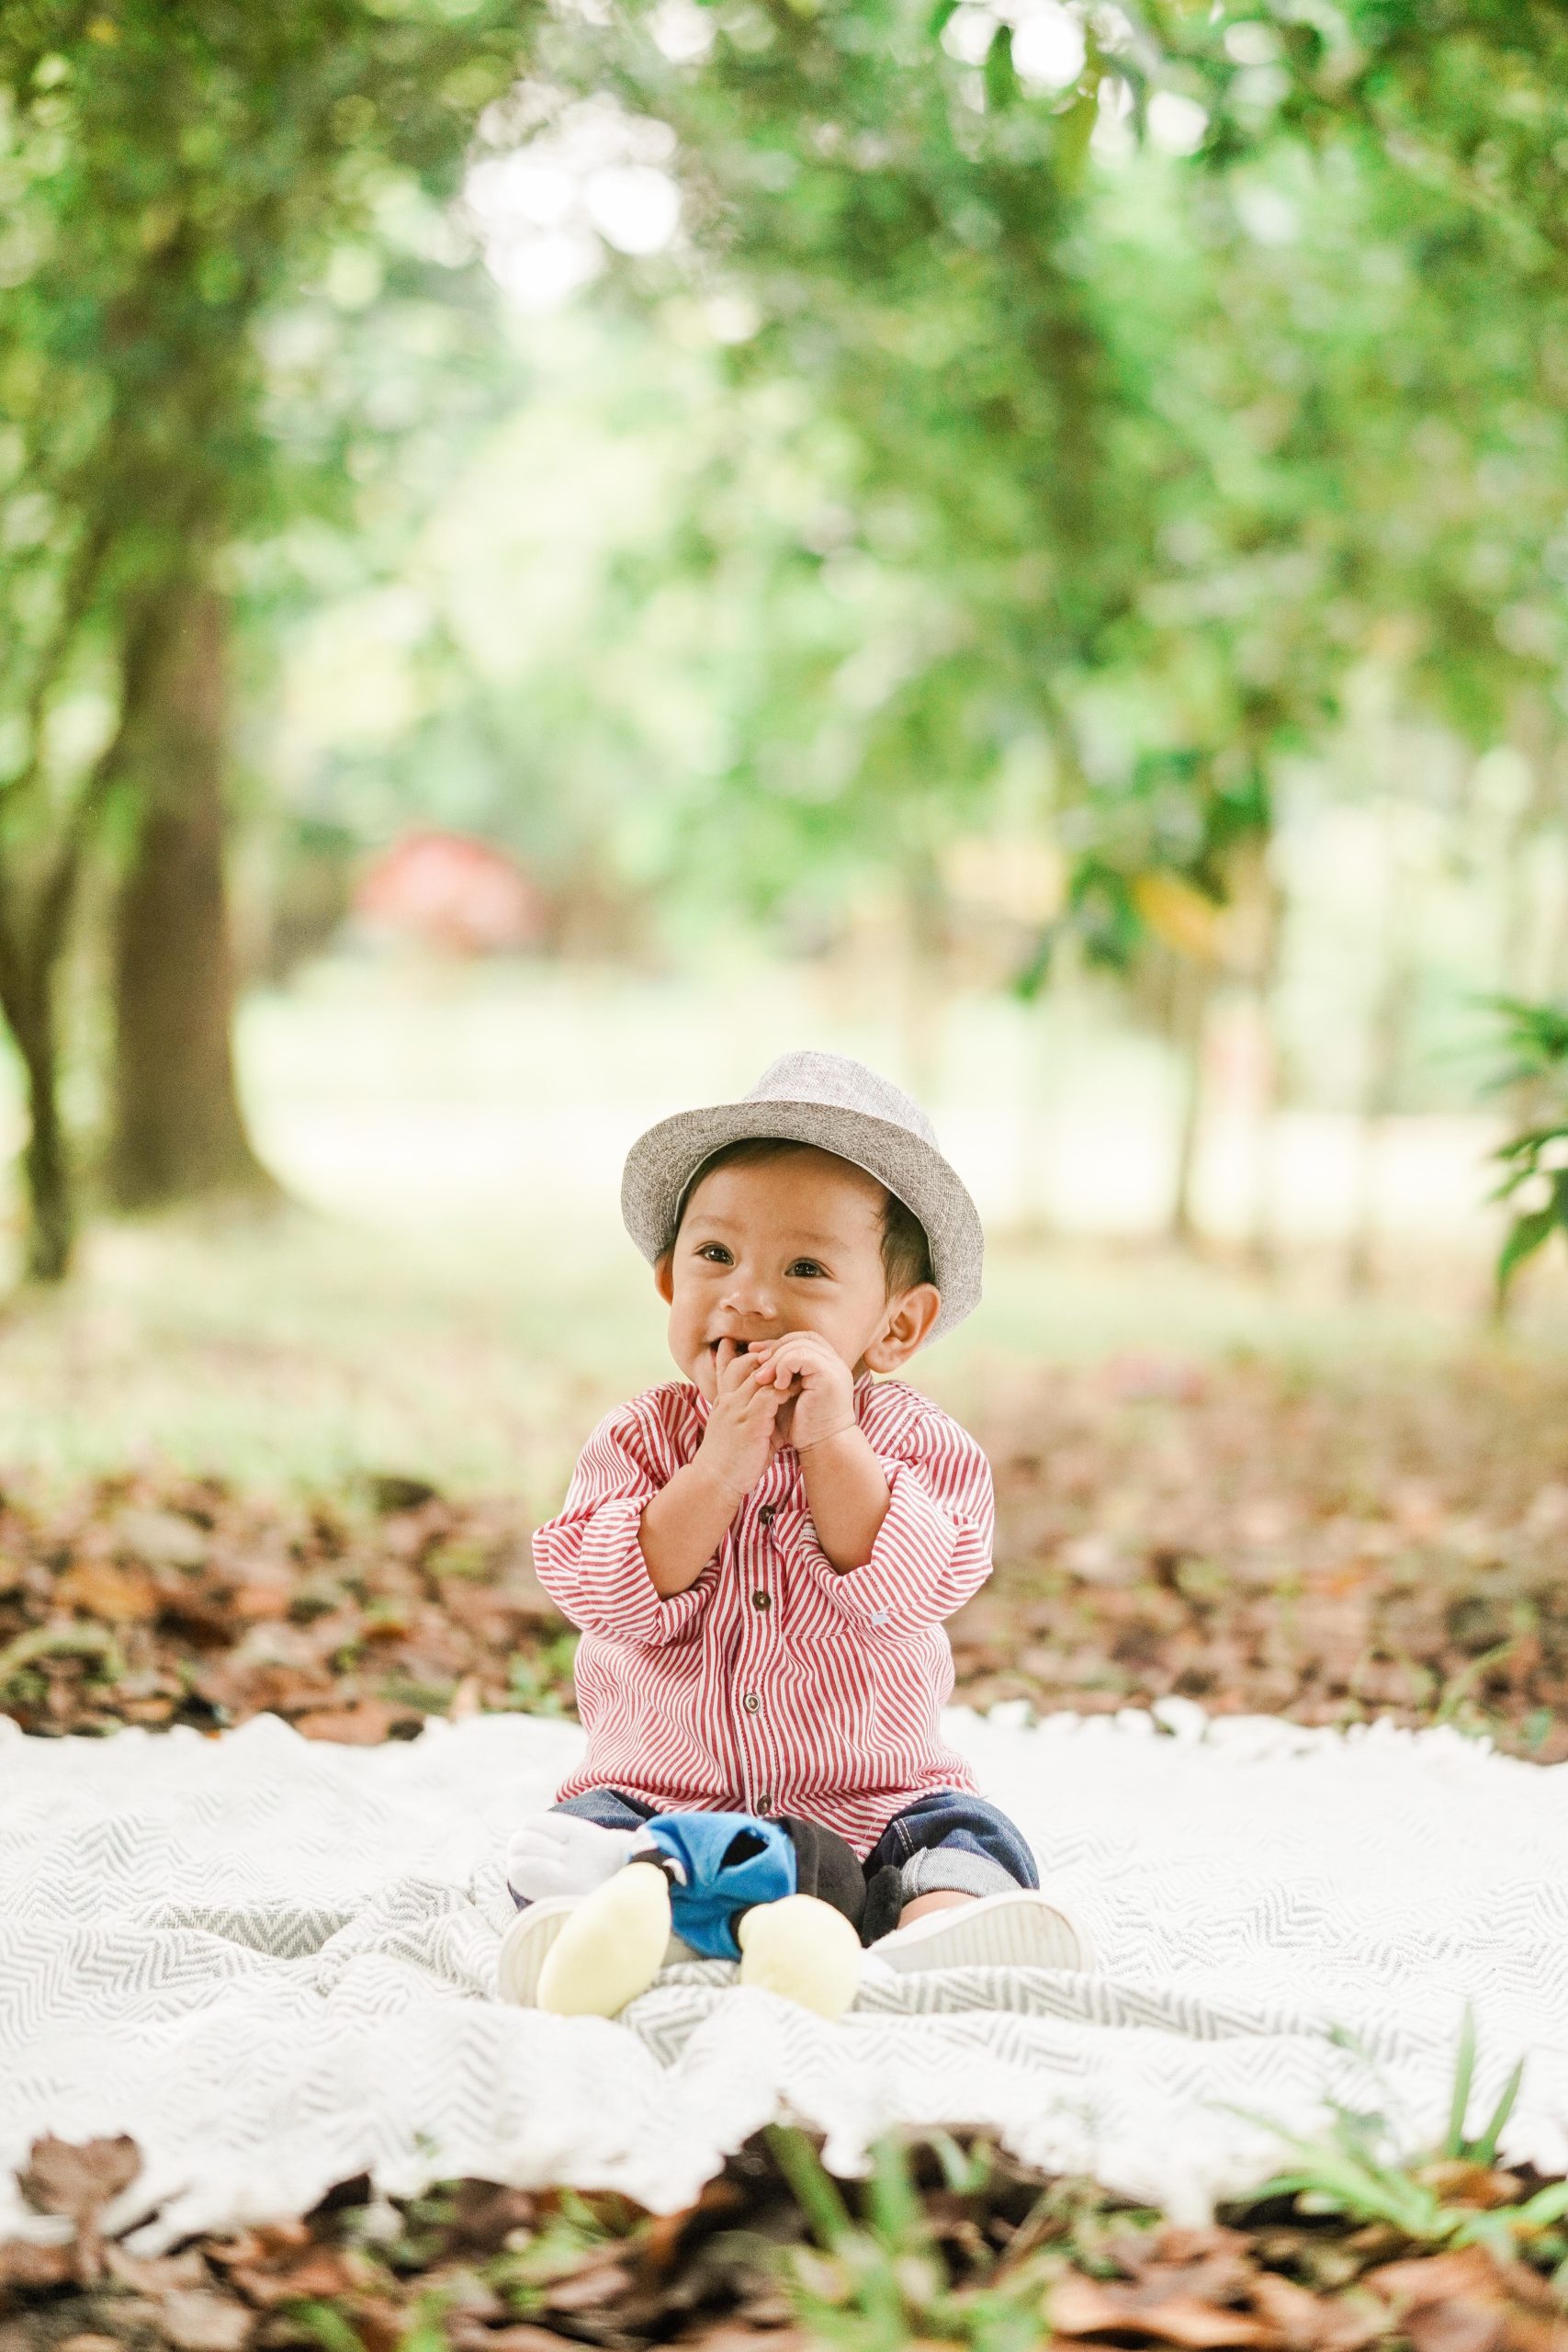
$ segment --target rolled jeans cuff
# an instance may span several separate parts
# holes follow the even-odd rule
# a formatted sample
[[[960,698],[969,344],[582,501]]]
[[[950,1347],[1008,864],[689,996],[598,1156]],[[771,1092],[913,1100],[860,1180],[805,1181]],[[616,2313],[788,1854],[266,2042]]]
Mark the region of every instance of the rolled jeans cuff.
[[[940,1891],[953,1891],[978,1897],[1015,1890],[1020,1883],[1017,1877],[993,1857],[955,1846],[926,1848],[908,1857],[900,1866],[901,1894],[905,1904],[918,1896]]]

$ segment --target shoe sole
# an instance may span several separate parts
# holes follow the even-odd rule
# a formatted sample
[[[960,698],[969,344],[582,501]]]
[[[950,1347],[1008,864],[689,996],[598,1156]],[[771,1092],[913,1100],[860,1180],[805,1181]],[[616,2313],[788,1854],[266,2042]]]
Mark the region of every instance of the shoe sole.
[[[876,1957],[898,1973],[966,1967],[1002,1967],[1090,1971],[1095,1964],[1093,1949],[1087,1935],[1067,1916],[1030,1892],[1014,1896],[998,1894],[932,1915],[933,1926],[920,1925],[915,1931],[897,1930],[872,1948]]]
[[[505,1932],[497,1960],[497,1989],[501,1999],[521,2007],[536,2007],[539,1981],[546,1962],[576,1904],[572,1897],[554,1897],[533,1903],[521,1912]]]

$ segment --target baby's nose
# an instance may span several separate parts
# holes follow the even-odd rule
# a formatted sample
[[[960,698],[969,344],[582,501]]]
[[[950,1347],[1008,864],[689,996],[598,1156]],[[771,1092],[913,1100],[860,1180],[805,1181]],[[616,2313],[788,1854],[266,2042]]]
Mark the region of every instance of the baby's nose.
[[[763,1275],[738,1266],[726,1291],[725,1305],[732,1314],[753,1320],[772,1321],[776,1314],[776,1304],[771,1284]]]

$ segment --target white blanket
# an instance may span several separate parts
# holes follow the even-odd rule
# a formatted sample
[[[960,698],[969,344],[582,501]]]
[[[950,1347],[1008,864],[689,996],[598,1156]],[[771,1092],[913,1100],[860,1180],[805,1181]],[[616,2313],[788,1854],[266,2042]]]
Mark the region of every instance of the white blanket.
[[[1464,2001],[1481,2019],[1478,2107],[1524,2051],[1530,2060],[1504,2153],[1568,2170],[1568,1772],[1505,1760],[1450,1732],[1322,1734],[1260,1718],[1213,1723],[1180,1704],[1111,1719],[950,1718],[985,1787],[1032,1835],[1048,1884],[1091,1926],[1102,1960],[1096,1974],[968,1971],[873,1982],[840,2025],[737,1986],[717,1962],[670,1973],[617,2023],[558,2020],[502,2006],[490,1993],[499,1933],[511,1914],[495,1858],[508,1826],[547,1799],[580,1740],[572,1726],[513,1715],[430,1726],[417,1742],[366,1751],[308,1744],[270,1718],[218,1739],[127,1731],[107,1741],[28,1739],[0,1721],[0,2236],[28,2222],[7,2177],[36,2134],[134,2133],[147,2164],[120,2216],[159,2209],[144,2243],[306,2208],[335,2180],[366,2170],[400,2193],[446,2175],[618,2188],[659,2209],[683,2204],[747,2134],[782,2115],[827,2132],[830,2161],[848,2170],[889,2126],[982,2125],[1035,2165],[1079,2173],[1189,2217],[1268,2175],[1282,2153],[1268,2124],[1313,2130],[1329,2096],[1391,2113],[1412,2146],[1440,2132]]]

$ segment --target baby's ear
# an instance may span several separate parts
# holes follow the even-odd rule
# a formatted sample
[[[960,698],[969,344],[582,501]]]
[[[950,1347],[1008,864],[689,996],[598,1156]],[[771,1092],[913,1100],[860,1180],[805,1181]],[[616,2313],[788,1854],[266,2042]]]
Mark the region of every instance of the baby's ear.
[[[926,1341],[941,1310],[941,1295],[933,1284],[921,1283],[904,1294],[893,1306],[884,1333],[864,1351],[864,1362],[874,1372],[892,1372],[909,1360]]]
[[[672,1277],[672,1252],[666,1250],[654,1263],[654,1282],[658,1295],[666,1305],[672,1303],[673,1283]]]

